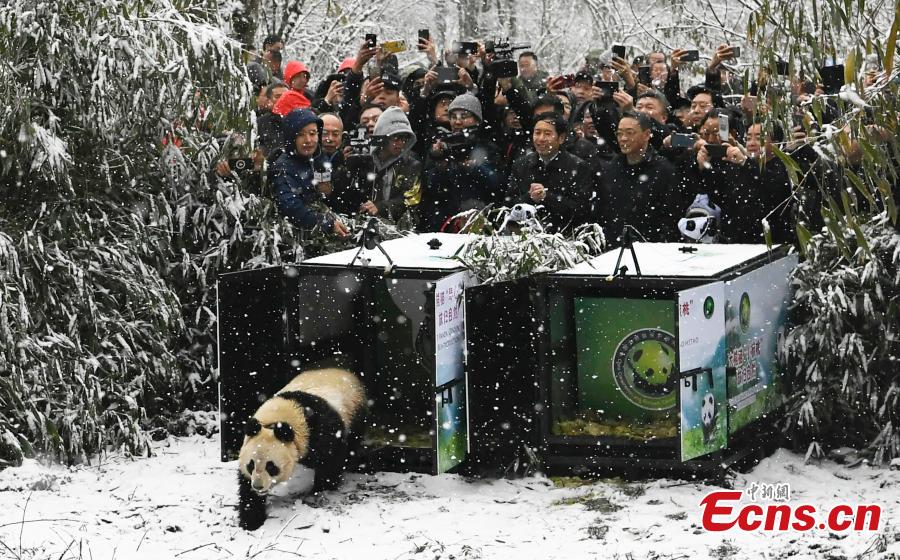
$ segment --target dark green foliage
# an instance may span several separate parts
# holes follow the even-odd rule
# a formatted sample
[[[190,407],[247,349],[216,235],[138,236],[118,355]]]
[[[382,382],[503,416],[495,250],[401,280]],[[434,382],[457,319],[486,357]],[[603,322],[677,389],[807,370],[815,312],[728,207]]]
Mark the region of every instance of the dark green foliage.
[[[798,446],[807,447],[809,454],[820,454],[826,449],[838,446],[871,447],[875,462],[882,463],[900,455],[900,265],[900,234],[884,218],[862,225],[861,230],[868,242],[869,259],[847,261],[830,237],[814,236],[807,246],[807,259],[799,265],[794,278],[796,293],[792,320],[796,327],[786,336],[781,354],[793,379],[795,392],[789,402],[784,426],[791,441]],[[853,231],[844,229],[843,244],[857,255],[863,253]]]
[[[164,137],[170,147],[177,137],[187,159],[203,151],[186,148],[210,143],[212,129],[228,124],[230,114],[239,114],[247,98],[233,45],[206,18],[209,12],[202,2],[187,2],[178,10],[165,1],[123,0],[28,2],[21,0],[0,6],[0,85],[7,108],[0,116],[0,430],[4,458],[14,461],[23,453],[44,452],[69,463],[114,446],[138,453],[147,448],[144,429],[158,414],[179,410],[189,383],[177,363],[176,352],[185,331],[178,294],[168,282],[173,229],[172,176],[160,156]],[[202,105],[214,102],[215,109],[200,119]]]

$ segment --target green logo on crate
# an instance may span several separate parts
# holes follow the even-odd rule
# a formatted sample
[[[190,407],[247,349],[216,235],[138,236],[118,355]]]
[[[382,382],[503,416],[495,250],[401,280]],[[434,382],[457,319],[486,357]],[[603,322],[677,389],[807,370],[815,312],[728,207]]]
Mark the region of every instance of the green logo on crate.
[[[616,349],[613,360],[614,377],[617,385],[627,399],[636,405],[647,410],[665,410],[675,405],[674,389],[676,385],[674,376],[676,365],[675,341],[672,335],[664,331],[652,328],[639,330],[630,334],[621,341]]]
[[[713,315],[715,306],[713,298],[711,296],[707,296],[704,302],[703,309],[704,315],[706,319],[710,319]]]
[[[743,333],[747,332],[749,328],[751,307],[749,295],[745,292],[741,296],[739,309],[740,325]]]

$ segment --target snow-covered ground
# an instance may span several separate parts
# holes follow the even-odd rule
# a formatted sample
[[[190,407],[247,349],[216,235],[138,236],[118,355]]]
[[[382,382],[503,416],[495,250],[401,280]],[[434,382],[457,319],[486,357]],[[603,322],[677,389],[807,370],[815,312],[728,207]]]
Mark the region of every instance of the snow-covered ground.
[[[301,475],[270,502],[270,517],[261,529],[250,534],[236,527],[236,463],[218,462],[218,440],[195,437],[170,440],[159,445],[153,458],[108,457],[100,464],[69,469],[33,462],[0,472],[0,558],[107,559],[333,558],[338,559],[559,559],[612,558],[631,559],[776,558],[809,559],[873,558],[900,559],[900,472],[859,466],[851,469],[831,462],[805,465],[801,456],[780,450],[749,473],[735,475],[734,489],[748,488],[753,483],[790,483],[792,505],[811,504],[823,511],[838,503],[877,503],[884,509],[879,533],[811,531],[774,533],[706,532],[700,529],[700,499],[715,487],[670,479],[627,483],[608,481],[560,488],[544,477],[513,480],[470,480],[455,475],[429,476],[410,474],[349,475],[339,492],[330,493],[319,503],[288,497],[311,483],[311,477]]]

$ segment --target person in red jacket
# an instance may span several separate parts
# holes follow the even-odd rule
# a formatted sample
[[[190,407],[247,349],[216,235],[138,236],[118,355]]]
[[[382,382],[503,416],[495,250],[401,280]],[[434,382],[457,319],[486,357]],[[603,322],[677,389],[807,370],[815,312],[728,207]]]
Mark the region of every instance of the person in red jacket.
[[[305,109],[310,107],[313,97],[312,93],[307,88],[310,77],[310,73],[307,67],[301,62],[294,60],[287,63],[284,69],[284,80],[291,89],[282,95],[272,110],[273,113],[283,117],[295,109]]]

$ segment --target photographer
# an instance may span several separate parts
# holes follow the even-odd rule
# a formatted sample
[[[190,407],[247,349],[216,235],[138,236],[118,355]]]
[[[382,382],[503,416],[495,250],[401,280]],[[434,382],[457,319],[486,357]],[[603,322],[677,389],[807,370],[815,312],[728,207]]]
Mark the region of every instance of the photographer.
[[[486,136],[482,128],[483,118],[481,104],[474,95],[468,93],[455,97],[448,107],[451,129],[451,133],[442,137],[433,144],[429,153],[426,190],[423,202],[423,226],[430,231],[438,231],[445,227],[452,216],[466,210],[482,208],[487,205],[501,200],[500,181],[497,173],[498,149]]]
[[[339,113],[344,105],[344,86],[345,74],[338,73],[327,76],[318,86],[315,93],[315,99],[312,104],[312,108],[317,114],[328,113]]]
[[[269,35],[264,40],[261,53],[254,58],[247,66],[247,73],[250,80],[256,90],[264,87],[274,79],[280,80],[282,76],[280,66],[282,58],[281,54],[284,44],[280,36],[276,35]]]
[[[321,200],[323,192],[330,191],[330,183],[322,180],[325,171],[324,159],[318,146],[323,123],[312,111],[305,109],[297,109],[285,116],[282,125],[284,136],[284,151],[268,169],[268,181],[274,192],[278,212],[289,219],[294,226],[305,229],[320,227],[325,231],[343,237],[349,233],[345,225],[325,207],[316,207]]]
[[[731,72],[724,64],[724,63],[735,59],[735,47],[725,44],[720,44],[717,48],[710,60],[706,73],[705,82],[706,87],[723,95],[738,94],[743,93],[743,84],[739,77],[733,76]]]
[[[590,169],[584,161],[561,149],[568,131],[566,120],[559,113],[544,113],[538,116],[533,128],[532,139],[535,152],[520,157],[512,166],[505,202],[510,207],[517,203],[524,202],[539,206],[538,218],[547,230],[553,232],[566,232],[584,221],[589,194],[585,191],[591,184]]]
[[[344,169],[334,175],[335,192],[341,196],[343,204],[356,212],[381,218],[396,223],[401,221],[410,229],[414,228],[417,221],[412,211],[421,197],[420,187],[421,163],[411,154],[416,138],[406,116],[399,107],[391,107],[382,113],[375,124],[371,155],[364,157],[349,157]]]
[[[740,133],[736,134],[736,126],[729,126],[729,141],[723,141],[720,135],[720,118],[727,117],[730,123],[735,124],[740,121],[733,112],[723,109],[711,109],[701,120],[699,130],[699,140],[695,143],[693,152],[688,152],[694,157],[685,159],[685,167],[683,171],[686,199],[692,198],[697,194],[707,194],[710,201],[722,208],[722,239],[730,242],[732,238],[741,240],[744,234],[739,226],[740,214],[748,211],[738,194],[745,188],[741,183],[741,168],[746,162],[749,155],[739,142]]]
[[[687,97],[690,101],[690,111],[684,116],[684,125],[686,129],[697,131],[701,122],[710,111],[714,109],[720,109],[724,107],[724,101],[720,93],[704,85],[695,85],[688,89],[687,93]]]
[[[451,127],[448,110],[451,103],[457,96],[464,92],[465,88],[458,84],[442,84],[432,88],[428,83],[429,76],[436,75],[433,70],[426,73],[426,83],[417,95],[413,95],[410,99],[411,104],[409,119],[414,131],[419,139],[414,149],[420,160],[425,160],[432,145],[438,140],[440,136],[449,133]]]
[[[249,157],[232,157],[218,161],[211,176],[226,183],[234,183],[240,186],[246,193],[261,194],[263,189],[262,174],[265,156],[261,148],[256,148]],[[239,154],[234,152],[231,156],[236,156]]]
[[[343,82],[343,104],[339,114],[343,121],[346,129],[352,129],[359,121],[362,104],[360,100],[364,79],[363,72],[366,65],[377,53],[377,47],[371,47],[364,41],[359,49],[348,70],[342,65],[341,72],[345,74]]]

